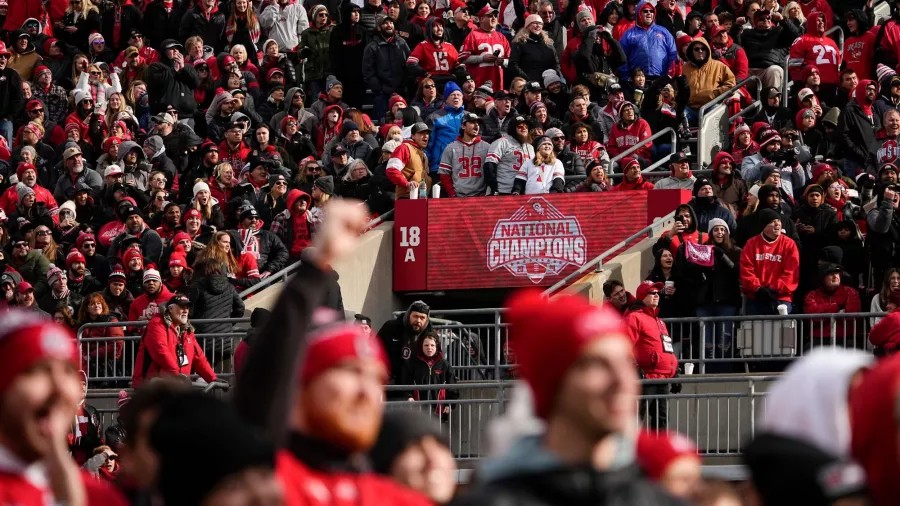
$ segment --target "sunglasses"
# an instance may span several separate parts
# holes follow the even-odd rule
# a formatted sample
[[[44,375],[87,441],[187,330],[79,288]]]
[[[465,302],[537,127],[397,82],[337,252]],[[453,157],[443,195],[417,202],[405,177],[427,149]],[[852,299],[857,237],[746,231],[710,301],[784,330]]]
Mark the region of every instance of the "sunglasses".
[[[655,290],[653,291],[648,292],[648,295],[659,295],[659,292]]]
[[[426,85],[422,87],[425,89],[432,89],[436,88],[436,86],[432,84],[430,85]]]
[[[91,71],[90,70],[89,75],[93,75],[98,76],[102,74],[98,71]]]
[[[41,230],[36,232],[36,235],[41,236],[45,236],[50,235],[50,231],[48,230]]]
[[[286,185],[286,181],[282,180],[280,180],[276,182],[275,185]]]
[[[320,172],[320,168],[318,167],[309,167],[308,169],[307,167],[307,172]]]
[[[165,199],[165,198],[161,196],[159,196],[155,197],[155,200],[158,201],[164,201]]]
[[[19,243],[13,244],[13,247],[14,249],[19,248],[27,248],[27,243],[23,242]]]
[[[96,244],[94,243],[83,243],[82,248],[85,249],[89,249],[96,248]]]
[[[7,60],[9,59],[9,55],[5,54],[0,54],[0,60]]]
[[[39,114],[44,112],[44,109],[40,108],[42,109],[33,109],[31,112],[35,114]]]

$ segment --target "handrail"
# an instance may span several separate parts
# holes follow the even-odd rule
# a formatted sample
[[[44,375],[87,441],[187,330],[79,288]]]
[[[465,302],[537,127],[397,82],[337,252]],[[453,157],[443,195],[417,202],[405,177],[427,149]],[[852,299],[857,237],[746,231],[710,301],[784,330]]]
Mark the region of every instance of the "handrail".
[[[258,283],[247,288],[238,294],[243,300],[278,282],[282,281],[286,282],[289,277],[298,269],[301,264],[299,261],[290,265],[262,280]],[[395,209],[391,209],[368,223],[362,233],[364,234],[369,231],[393,217]]]
[[[760,78],[756,76],[750,76],[737,83],[731,88],[707,103],[701,106],[698,112],[697,154],[701,157],[705,150],[706,146],[704,146],[702,127],[704,118],[709,110],[729,99],[742,88],[746,87],[750,83],[755,81],[757,83],[756,92],[756,100],[759,101],[760,89],[762,86],[762,82]]]
[[[655,139],[661,137],[665,134],[669,134],[671,139],[672,152],[661,160],[667,161],[675,152],[675,146],[677,142],[677,132],[669,126],[655,133],[646,139],[639,141],[639,143],[631,147],[620,153],[611,159],[608,166],[611,170],[613,168],[615,163],[621,159],[633,153]],[[610,173],[613,171],[609,170],[606,172]]]
[[[645,179],[661,177],[660,178],[668,177],[672,174],[670,172],[655,170],[649,168],[640,172]],[[691,172],[693,176],[710,176],[713,174],[713,170],[709,169],[703,169],[699,170],[692,170]],[[624,174],[611,174],[607,177],[616,179],[624,177]]]
[[[545,290],[542,294],[544,297],[548,297],[554,293],[593,268],[602,266],[603,262],[606,258],[615,254],[622,248],[627,246],[636,239],[648,234],[648,237],[653,237],[655,228],[666,228],[672,224],[675,213],[675,210],[665,216],[656,220],[651,224],[645,227],[607,250],[564,278]]]
[[[789,73],[789,69],[790,55],[788,54],[785,58],[783,66],[783,77],[781,94],[782,96],[781,101],[781,105],[785,107],[788,102],[788,93],[790,80]]]
[[[837,32],[839,36],[839,39],[832,38],[839,47],[840,52],[843,56],[845,36],[842,26],[836,25],[829,29],[822,35],[829,38],[832,33]]]

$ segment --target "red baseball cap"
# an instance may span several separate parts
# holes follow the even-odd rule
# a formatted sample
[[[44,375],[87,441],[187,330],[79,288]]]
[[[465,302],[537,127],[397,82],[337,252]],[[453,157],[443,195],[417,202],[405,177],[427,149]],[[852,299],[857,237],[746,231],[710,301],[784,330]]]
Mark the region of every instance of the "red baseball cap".
[[[498,13],[499,11],[495,8],[491,7],[490,4],[487,4],[479,10],[478,15],[480,17],[482,17],[488,15],[493,12]]]

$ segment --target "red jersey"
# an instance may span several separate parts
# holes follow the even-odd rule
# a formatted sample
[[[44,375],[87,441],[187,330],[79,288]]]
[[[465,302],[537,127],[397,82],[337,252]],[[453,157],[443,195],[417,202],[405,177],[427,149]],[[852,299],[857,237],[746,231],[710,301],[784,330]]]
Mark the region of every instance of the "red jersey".
[[[802,12],[807,20],[811,18],[813,13],[818,12],[823,12],[825,15],[825,31],[829,30],[833,25],[834,16],[833,11],[827,0],[811,0],[810,2],[806,2],[800,0],[799,5]]]
[[[495,89],[501,89],[503,85],[503,66],[492,63],[483,63],[482,59],[484,55],[494,54],[503,59],[504,67],[508,62],[511,51],[509,43],[505,37],[497,31],[486,32],[479,28],[469,33],[464,41],[459,54],[459,61],[465,64],[468,72],[473,77],[476,87],[482,85],[486,80],[491,80]]]
[[[589,163],[594,160],[600,160],[605,149],[601,143],[591,140],[587,142],[576,146],[574,143],[570,144],[570,149],[580,157],[585,168],[586,168]]]
[[[878,27],[877,27],[858,36],[850,36],[845,40],[843,56],[846,67],[854,70],[860,80],[865,79],[874,80],[875,76],[872,71],[872,60],[875,48],[874,43],[876,38]]]
[[[610,131],[610,139],[606,146],[608,154],[613,157],[633,146],[637,145],[641,141],[650,137],[652,133],[649,125],[643,118],[639,118],[626,128],[621,127],[621,122],[617,122]],[[646,144],[632,154],[646,160],[650,160],[652,142]]]
[[[782,234],[773,242],[767,241],[761,233],[751,238],[746,244],[742,252],[740,262],[740,275],[742,291],[755,299],[755,293],[759,288],[768,287],[776,289],[779,295],[778,300],[790,302],[793,294],[799,284],[799,253],[796,243],[790,238]]]
[[[840,66],[842,59],[840,50],[832,39],[811,34],[809,30],[815,30],[814,23],[806,34],[795,40],[790,50],[790,78],[796,82],[802,82],[801,72],[808,67],[815,66],[819,71],[822,84],[828,84],[835,85],[839,84],[840,74]]]
[[[227,140],[223,140],[218,147],[218,150],[220,154],[220,163],[228,162],[234,167],[243,167],[251,152],[251,150],[243,140],[241,142],[237,149],[231,150],[228,145]]]
[[[431,504],[429,500],[417,493],[405,488],[388,478],[369,473],[333,472],[314,470],[288,452],[282,451],[276,456],[276,474],[283,486],[286,506],[366,506],[382,504],[390,504],[398,506],[427,506]]]
[[[834,292],[829,294],[821,287],[807,294],[804,301],[804,314],[828,314],[837,313],[842,310],[847,313],[858,313],[861,309],[861,302],[857,290],[846,286],[839,286]],[[812,320],[812,338],[831,338],[831,330],[829,322],[825,319]],[[838,321],[836,328],[836,338],[844,338],[848,332],[847,326]]]
[[[407,65],[414,65],[418,64],[427,74],[436,75],[449,75],[454,68],[458,66],[459,54],[453,45],[447,42],[442,42],[439,45],[430,40],[425,40],[417,45],[410,54],[407,60]],[[420,80],[425,77],[422,76],[418,79]]]

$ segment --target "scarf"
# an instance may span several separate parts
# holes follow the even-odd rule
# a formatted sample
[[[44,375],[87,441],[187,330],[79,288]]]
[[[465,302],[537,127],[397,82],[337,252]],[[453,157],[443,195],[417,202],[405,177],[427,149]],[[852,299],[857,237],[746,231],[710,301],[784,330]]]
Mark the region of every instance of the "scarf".
[[[246,26],[246,30],[248,31],[250,40],[256,43],[259,39],[261,34],[259,22],[257,20],[255,23],[251,24],[246,14],[235,13],[232,22],[228,23],[225,30],[225,35],[230,45],[234,35],[238,29],[238,23],[239,21]]]
[[[258,237],[258,229],[250,229],[240,228],[239,231],[243,247],[243,253],[247,253],[253,256],[258,262],[260,255],[260,243]]]
[[[171,14],[174,5],[174,1],[172,0],[162,0],[162,5],[165,10],[167,14]]]
[[[61,294],[57,295],[56,293],[52,293],[52,297],[56,300],[62,300],[67,298],[69,294],[69,291],[68,286]]]

